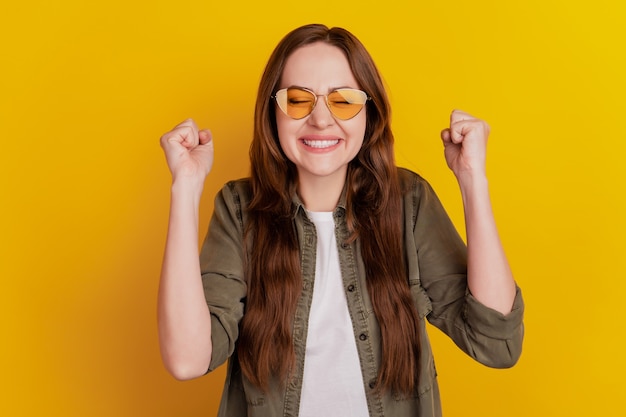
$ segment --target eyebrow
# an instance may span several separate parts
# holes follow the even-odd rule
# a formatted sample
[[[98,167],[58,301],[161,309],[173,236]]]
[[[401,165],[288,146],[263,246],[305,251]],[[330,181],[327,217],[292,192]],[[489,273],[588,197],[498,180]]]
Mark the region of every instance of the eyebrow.
[[[343,88],[350,89],[360,89],[357,87],[353,87],[345,85],[345,86],[332,87],[328,89],[328,93],[335,91],[339,89],[345,89]],[[295,88],[307,90],[317,94],[318,93],[311,88],[303,86],[297,85],[289,85],[291,86],[283,87],[284,88]]]

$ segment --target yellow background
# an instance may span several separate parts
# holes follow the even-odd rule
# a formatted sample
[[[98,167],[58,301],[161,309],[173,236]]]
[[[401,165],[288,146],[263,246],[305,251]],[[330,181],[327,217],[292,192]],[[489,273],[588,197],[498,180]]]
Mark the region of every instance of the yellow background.
[[[492,126],[488,165],[497,220],[505,246],[527,304],[525,349],[519,364],[511,370],[491,370],[472,362],[435,329],[431,329],[446,416],[625,416],[625,379],[626,207],[623,180],[626,131],[624,124],[626,13],[622,1],[406,1],[229,2],[188,0],[139,2],[114,0],[105,1],[6,1],[0,10],[0,176],[1,208],[0,297],[1,363],[0,416],[214,416],[223,382],[223,369],[193,382],[176,382],[163,370],[158,353],[155,318],[155,299],[168,212],[169,175],[158,142],[160,135],[187,116],[213,130],[217,155],[202,204],[202,231],[206,230],[214,194],[226,180],[247,175],[254,98],[261,71],[273,47],[286,32],[304,23],[317,22],[347,27],[365,43],[383,73],[392,99],[398,163],[422,173],[435,187],[458,227],[463,227],[461,201],[453,176],[445,166],[438,134],[455,107],[485,118]]]

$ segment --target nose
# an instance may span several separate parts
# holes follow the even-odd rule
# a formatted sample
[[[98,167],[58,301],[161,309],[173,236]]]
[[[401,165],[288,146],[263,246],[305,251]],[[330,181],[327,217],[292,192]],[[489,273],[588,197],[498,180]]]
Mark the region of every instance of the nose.
[[[335,120],[327,104],[325,96],[318,96],[317,101],[307,121],[312,125],[322,129],[334,124]]]

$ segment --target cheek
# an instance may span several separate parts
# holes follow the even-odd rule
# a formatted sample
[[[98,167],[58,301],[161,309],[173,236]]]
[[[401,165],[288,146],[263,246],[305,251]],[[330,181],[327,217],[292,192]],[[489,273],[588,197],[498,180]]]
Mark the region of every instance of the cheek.
[[[294,132],[293,120],[289,119],[285,120],[285,117],[278,116],[276,119],[276,123],[278,138],[279,145],[282,151],[289,160],[293,162],[295,151],[296,141],[293,140]]]
[[[361,112],[360,114],[355,117],[356,118],[350,121],[354,123],[352,123],[350,128],[350,132],[353,137],[360,139],[361,144],[363,142],[366,130],[366,121],[367,121],[365,112]]]
[[[294,128],[295,130],[294,124],[294,120],[288,117],[279,111],[276,115],[276,122],[277,132],[279,136],[279,139],[286,138],[291,134],[293,134]]]
[[[364,142],[364,138],[366,130],[366,119],[364,115],[359,114],[358,116],[359,120],[353,120],[356,122],[351,128],[350,134],[353,139],[352,141],[351,152],[353,155],[353,157],[356,157],[360,151],[362,147]]]
[[[280,117],[277,117],[276,119],[277,135],[278,133],[279,142],[282,146],[283,145],[283,141],[285,141],[289,131],[288,126],[289,124],[285,120]]]

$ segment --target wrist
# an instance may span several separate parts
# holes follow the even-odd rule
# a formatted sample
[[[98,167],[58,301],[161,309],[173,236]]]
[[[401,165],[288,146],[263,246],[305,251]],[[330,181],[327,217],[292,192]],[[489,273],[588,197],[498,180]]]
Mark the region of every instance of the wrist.
[[[475,191],[486,190],[488,189],[488,180],[486,174],[483,172],[475,172],[467,171],[457,175],[457,180],[462,193],[465,194],[469,194],[475,192]]]
[[[174,178],[172,182],[171,189],[171,193],[173,198],[191,198],[195,201],[199,201],[203,191],[204,183],[204,178],[203,180],[186,177],[188,178]]]

